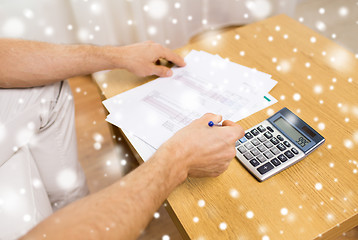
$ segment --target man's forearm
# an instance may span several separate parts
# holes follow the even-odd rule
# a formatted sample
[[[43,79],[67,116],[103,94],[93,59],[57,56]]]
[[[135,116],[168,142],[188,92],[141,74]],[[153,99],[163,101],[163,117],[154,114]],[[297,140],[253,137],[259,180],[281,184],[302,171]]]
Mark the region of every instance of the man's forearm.
[[[22,40],[8,39],[0,39],[0,87],[6,88],[19,87],[27,87],[38,86],[48,84],[75,76],[89,74],[97,71],[114,68],[115,67],[108,54],[111,47],[103,47],[88,45],[64,45]],[[120,52],[120,47],[115,50]]]
[[[170,153],[158,153],[146,163],[142,165],[118,182],[107,188],[97,193],[80,200],[60,210],[34,228],[24,239],[38,239],[45,235],[50,239],[136,239],[152,218],[154,213],[168,196],[172,190],[182,182],[186,177],[186,172],[175,166],[177,163],[168,158]]]

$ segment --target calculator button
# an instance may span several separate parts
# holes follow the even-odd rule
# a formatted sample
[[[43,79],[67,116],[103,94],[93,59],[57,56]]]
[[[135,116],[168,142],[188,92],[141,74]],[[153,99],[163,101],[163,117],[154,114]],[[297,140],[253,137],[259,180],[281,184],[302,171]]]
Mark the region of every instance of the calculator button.
[[[281,164],[281,162],[276,158],[275,158],[271,160],[271,163],[275,166],[277,166]]]
[[[277,146],[278,149],[282,151],[286,150],[286,147],[281,143],[280,142]]]
[[[255,167],[259,165],[261,163],[255,159],[254,159],[250,161],[250,164]]]
[[[259,142],[265,142],[266,140],[265,136],[261,135],[257,138],[261,141]]]
[[[265,132],[264,135],[267,139],[269,139],[273,137],[273,135],[269,132]]]
[[[267,148],[271,148],[273,145],[271,142],[267,141],[268,142],[264,142],[264,144]]]
[[[238,139],[235,143],[235,147],[239,146],[240,145],[240,141]]]
[[[262,152],[266,151],[266,147],[262,145],[260,145],[256,148],[261,152]]]
[[[284,153],[288,158],[290,158],[294,157],[294,154],[289,150]]]
[[[251,153],[255,156],[259,155],[260,153],[257,149],[253,149],[252,151],[251,149]]]
[[[254,157],[250,154],[252,153],[247,152],[243,154],[244,156],[247,160],[250,160]]]
[[[257,159],[262,163],[266,161],[267,160],[264,156],[260,154],[260,155],[257,156]]]
[[[259,145],[260,143],[257,139],[253,139],[252,141],[251,139],[251,143],[255,146]]]
[[[258,173],[259,171],[261,175],[262,175],[275,168],[274,167],[270,162],[269,162],[265,164],[258,168],[257,167]]]
[[[277,138],[281,141],[285,140],[284,139],[281,135],[277,135]]]
[[[240,153],[245,153],[247,150],[242,146],[240,146],[237,148]]]
[[[249,139],[253,138],[253,135],[249,132],[248,131],[245,135],[246,138]]]
[[[292,148],[291,150],[293,153],[297,155],[299,153],[297,149],[296,148]]]
[[[279,143],[279,142],[274,136],[270,141],[275,145]]]
[[[242,143],[244,143],[248,140],[244,137],[238,140]]]
[[[287,141],[285,141],[283,142],[286,147],[290,147],[292,145]]]
[[[245,147],[249,150],[253,148],[254,146],[249,142],[245,144]]]
[[[276,155],[280,153],[280,151],[275,147],[271,149],[270,149],[273,154]]]
[[[257,129],[253,129],[252,131],[251,129],[251,133],[255,136],[256,136],[260,133],[259,132]]]
[[[285,155],[282,154],[277,157],[281,162],[283,162],[287,161],[287,159]]]
[[[264,154],[267,159],[269,159],[273,157],[272,153],[270,151],[266,151]]]
[[[264,127],[261,125],[257,127],[257,130],[261,132],[261,133],[265,131],[266,130],[265,127]]]
[[[267,128],[270,132],[274,132],[274,131],[269,125]]]

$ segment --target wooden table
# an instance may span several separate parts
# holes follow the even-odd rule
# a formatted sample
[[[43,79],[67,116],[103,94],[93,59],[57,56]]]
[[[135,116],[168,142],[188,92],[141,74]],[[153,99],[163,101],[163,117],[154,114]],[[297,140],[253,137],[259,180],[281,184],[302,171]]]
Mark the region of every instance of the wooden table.
[[[324,144],[302,161],[270,179],[261,183],[251,176],[238,161],[234,160],[227,171],[217,178],[189,179],[172,193],[167,200],[169,212],[184,238],[191,239],[316,239],[332,239],[358,225],[358,172],[358,59],[350,52],[285,15],[281,15],[253,24],[224,32],[219,37],[215,35],[185,46],[176,51],[184,56],[192,49],[201,50],[216,54],[235,62],[270,74],[278,83],[271,93],[279,102],[239,122],[243,127],[248,128],[257,124],[285,106],[293,111],[322,134],[327,139]],[[98,83],[106,99],[145,82],[153,78],[140,79],[120,70],[116,70],[107,73]]]

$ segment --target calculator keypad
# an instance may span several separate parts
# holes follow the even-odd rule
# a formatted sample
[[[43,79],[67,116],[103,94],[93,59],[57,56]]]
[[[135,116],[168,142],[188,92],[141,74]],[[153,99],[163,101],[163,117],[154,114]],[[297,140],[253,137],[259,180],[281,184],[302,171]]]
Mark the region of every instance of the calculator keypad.
[[[237,158],[244,164],[246,168],[260,180],[262,181],[279,172],[298,161],[304,157],[304,153],[298,149],[281,133],[267,121],[265,121],[252,128],[247,130],[245,136],[236,142]]]

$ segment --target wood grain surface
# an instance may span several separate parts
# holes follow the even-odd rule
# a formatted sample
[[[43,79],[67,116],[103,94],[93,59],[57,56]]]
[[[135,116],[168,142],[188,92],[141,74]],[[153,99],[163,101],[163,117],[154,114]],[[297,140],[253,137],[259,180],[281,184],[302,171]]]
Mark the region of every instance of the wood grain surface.
[[[314,128],[326,138],[326,142],[302,161],[268,180],[261,183],[251,176],[238,161],[233,160],[228,170],[218,178],[189,179],[172,193],[168,199],[170,214],[186,239],[334,239],[358,224],[357,210],[358,206],[358,150],[358,59],[350,52],[285,15],[280,15],[247,26],[227,31],[218,36],[210,36],[187,45],[176,51],[184,57],[191,49],[202,50],[227,58],[234,62],[271,74],[278,83],[271,93],[279,102],[238,122],[246,129],[259,123],[284,107],[288,108]],[[140,79],[128,73],[125,78],[117,79],[119,72],[123,75],[123,70],[114,70],[107,73],[97,81],[104,95],[108,98],[155,78]]]

